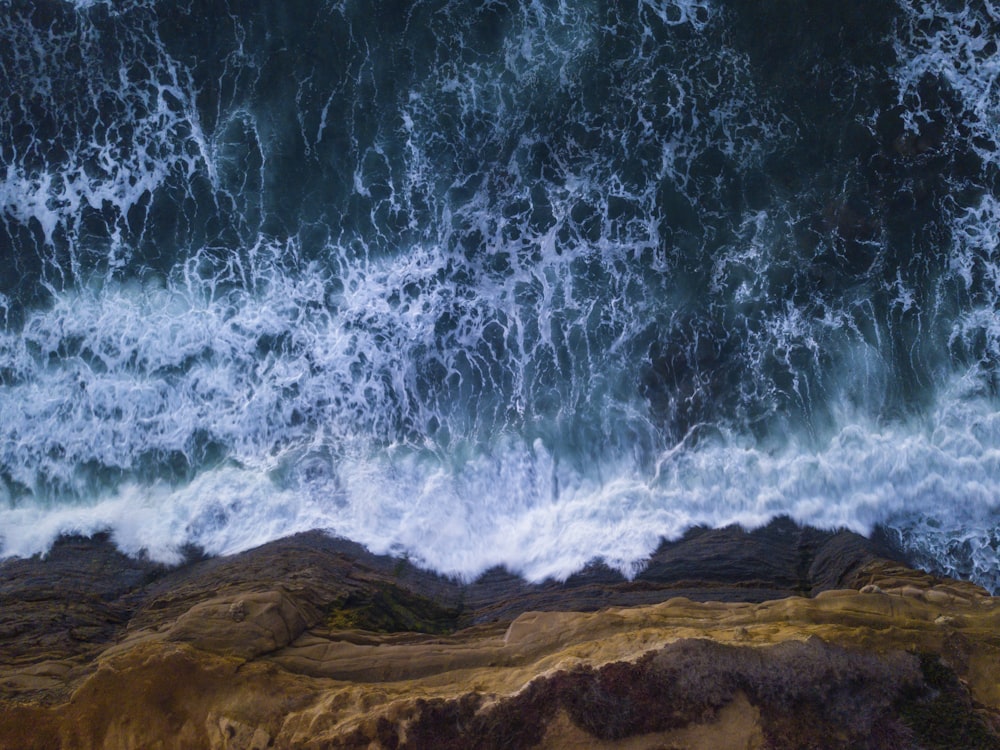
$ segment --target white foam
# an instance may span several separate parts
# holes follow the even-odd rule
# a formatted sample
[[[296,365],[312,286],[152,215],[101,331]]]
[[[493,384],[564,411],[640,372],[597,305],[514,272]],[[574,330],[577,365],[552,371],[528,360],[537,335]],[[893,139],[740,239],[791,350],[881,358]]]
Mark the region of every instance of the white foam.
[[[263,474],[231,468],[205,472],[184,487],[125,485],[113,494],[92,502],[57,506],[27,505],[0,510],[4,538],[3,555],[25,556],[46,551],[60,534],[91,534],[110,530],[117,546],[130,555],[146,554],[152,559],[173,564],[181,561],[184,544],[197,544],[210,554],[230,554],[310,528],[322,528],[328,519],[300,496],[277,488]]]
[[[927,75],[938,76],[950,86],[966,109],[965,121],[973,136],[973,148],[984,161],[1000,165],[1000,88],[995,84],[1000,77],[1000,56],[997,49],[997,30],[1000,26],[1000,7],[991,2],[957,4],[925,0],[898,0],[907,23],[897,45],[899,64],[895,72],[899,91],[899,103],[908,107],[907,116],[912,128],[916,128],[920,120],[930,122],[931,116],[923,107],[919,93],[920,82]]]
[[[0,332],[0,555],[43,552],[59,534],[109,530],[124,550],[174,562],[188,542],[222,555],[305,529],[324,528],[384,552],[403,552],[439,571],[468,578],[496,564],[536,579],[566,576],[596,556],[631,574],[661,537],[676,537],[695,524],[757,526],[782,513],[804,523],[868,532],[876,523],[898,529],[905,544],[948,565],[951,542],[968,541],[969,574],[996,581],[996,498],[1000,497],[1000,418],[988,383],[996,366],[985,360],[962,371],[944,357],[928,375],[938,404],[907,423],[875,420],[893,374],[878,326],[869,342],[853,323],[865,300],[834,300],[804,312],[766,285],[796,218],[782,205],[748,212],[728,246],[712,252],[712,304],[749,308],[745,330],[734,332],[740,356],[702,366],[697,344],[714,333],[672,277],[689,249],[666,238],[662,189],[678,189],[695,205],[718,186],[691,166],[706,149],[718,149],[736,170],[757,164],[785,138],[786,121],[757,98],[744,56],[662,25],[687,24],[702,30],[718,16],[713,3],[640,0],[639,25],[616,61],[622,80],[595,112],[578,105],[599,37],[588,8],[527,4],[517,12],[496,56],[464,55],[414,84],[398,114],[401,166],[375,144],[352,165],[356,199],[380,195],[420,239],[404,246],[349,237],[327,246],[323,262],[302,255],[296,241],[259,240],[228,252],[180,247],[182,262],[161,284],[71,283],[53,291],[50,308],[26,311],[23,329]],[[156,81],[115,91],[149,109],[130,143],[98,138],[79,143],[67,162],[32,171],[8,165],[0,183],[0,209],[20,223],[38,222],[46,243],[74,230],[84,208],[110,205],[121,218],[147,194],[204,173],[219,198],[241,177],[240,143],[264,153],[268,139],[248,109],[222,112],[215,135],[202,131],[186,74],[158,48]],[[996,137],[996,73],[973,23],[995,10],[949,12],[931,3],[908,2],[899,50],[900,103],[917,104],[918,81],[928,72],[942,75],[966,101],[974,133]],[[975,301],[953,323],[951,344],[986,338],[985,353],[1000,358],[1000,332],[993,306],[997,289],[998,201],[986,194],[975,206],[956,211],[949,273]],[[678,446],[663,445],[690,414],[654,414],[636,383],[644,365],[675,368],[655,384],[678,410],[702,397],[713,420],[716,394],[740,402],[706,429],[698,423]],[[749,440],[739,409],[767,411],[763,420],[830,407],[830,426],[790,429],[779,448]],[[561,142],[524,112],[551,105],[599,144],[586,151],[569,135]],[[740,368],[739,395],[698,380],[728,366]],[[891,290],[898,310],[917,311],[920,302],[899,276]],[[697,94],[709,83],[695,78],[705,55],[713,55],[712,104]],[[471,174],[462,171],[492,150],[508,160]],[[544,193],[546,220],[530,219],[531,192]],[[544,177],[528,178],[536,149],[546,150]],[[461,248],[460,233],[481,237],[474,260]],[[590,215],[601,226],[596,240],[573,216]],[[321,143],[332,96],[320,115],[312,148]],[[628,207],[635,219],[613,219],[612,200]],[[457,125],[442,149],[442,112]],[[108,167],[95,179],[84,171],[86,160]],[[450,191],[478,183],[471,196],[452,199]],[[653,362],[652,341],[664,345],[663,361]],[[736,116],[749,108],[760,120]]]
[[[78,23],[41,29],[13,14],[3,29],[4,40],[14,48],[13,98],[6,121],[33,133],[27,143],[16,142],[16,159],[0,172],[0,212],[23,225],[41,230],[40,254],[56,266],[67,265],[52,248],[64,248],[70,255],[69,267],[58,271],[79,281],[82,255],[94,253],[92,233],[83,226],[84,211],[101,212],[107,220],[107,268],[114,269],[124,265],[135,248],[123,241],[124,236],[140,237],[142,227],[131,225],[130,211],[170,182],[183,191],[199,169],[212,178],[214,170],[194,99],[194,88],[187,70],[168,55],[149,17],[137,7],[131,16],[135,29],[123,23],[99,28],[84,11],[110,0],[73,0]],[[133,81],[130,67],[140,58],[148,75]],[[41,125],[33,107],[44,110],[50,122]],[[107,66],[108,57],[117,54],[119,67]],[[55,132],[32,132],[41,128]]]
[[[715,9],[712,3],[705,0],[640,0],[641,7],[648,10],[662,23],[668,26],[677,26],[688,24],[700,30],[704,28],[715,13]],[[647,28],[646,34],[653,35]]]
[[[916,551],[948,556],[939,548],[962,538],[977,541],[972,576],[996,584],[997,559],[994,516],[1000,501],[1000,414],[994,405],[956,393],[926,423],[884,428],[858,422],[844,427],[821,451],[790,447],[776,454],[731,439],[664,453],[652,478],[627,463],[604,466],[600,479],[560,467],[540,443],[527,447],[515,437],[497,442],[490,454],[474,456],[460,465],[444,464],[422,453],[398,449],[371,455],[324,459],[317,453],[277,481],[258,469],[229,467],[203,472],[193,482],[177,487],[128,484],[100,500],[53,507],[16,503],[0,509],[4,555],[43,552],[59,533],[88,533],[110,529],[123,550],[175,562],[182,544],[195,543],[214,555],[236,552],[297,531],[319,527],[363,543],[376,552],[408,553],[414,560],[444,573],[470,578],[494,565],[504,565],[532,579],[564,578],[597,556],[632,575],[661,537],[675,538],[695,524],[759,526],[781,513],[814,526],[869,532],[876,523],[911,531],[920,518],[920,534],[905,539]]]

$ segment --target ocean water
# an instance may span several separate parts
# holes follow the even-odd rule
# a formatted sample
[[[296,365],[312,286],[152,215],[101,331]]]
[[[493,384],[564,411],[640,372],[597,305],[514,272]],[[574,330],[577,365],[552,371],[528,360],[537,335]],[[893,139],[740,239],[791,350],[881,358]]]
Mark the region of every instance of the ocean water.
[[[261,0],[0,0],[0,556],[43,553],[60,534],[108,531],[124,551],[177,562],[188,544],[221,555],[316,527],[466,579],[498,564],[531,578],[564,577],[596,557],[631,574],[659,541],[699,524],[757,526],[782,513],[803,523],[868,532],[881,525],[920,563],[1000,589],[1000,5],[989,0],[633,0],[306,0],[293,4]]]

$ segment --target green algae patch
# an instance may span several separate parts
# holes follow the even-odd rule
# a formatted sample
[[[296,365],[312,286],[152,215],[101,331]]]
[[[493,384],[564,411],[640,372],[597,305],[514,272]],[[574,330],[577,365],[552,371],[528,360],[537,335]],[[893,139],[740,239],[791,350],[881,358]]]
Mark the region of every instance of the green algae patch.
[[[332,630],[362,630],[380,633],[412,632],[439,635],[450,634],[464,626],[461,607],[449,608],[441,605],[428,598],[409,592],[394,585],[381,583],[371,588],[350,594],[336,601],[326,612],[325,625]]]

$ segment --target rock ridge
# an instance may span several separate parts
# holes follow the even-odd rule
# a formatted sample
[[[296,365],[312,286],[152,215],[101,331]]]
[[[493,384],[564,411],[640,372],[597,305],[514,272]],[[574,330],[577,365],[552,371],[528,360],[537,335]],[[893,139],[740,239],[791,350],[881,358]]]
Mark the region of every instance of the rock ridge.
[[[197,559],[175,569],[124,557],[105,538],[61,540],[46,559],[5,561],[0,572],[0,748],[301,748],[596,747],[600,748],[995,747],[1000,723],[1000,605],[982,588],[911,569],[888,545],[846,532],[822,532],[781,519],[762,529],[695,529],[679,541],[663,543],[632,581],[597,561],[563,582],[528,583],[508,571],[494,570],[467,584],[427,572],[406,560],[373,555],[358,545],[317,533],[302,534],[227,558]]]

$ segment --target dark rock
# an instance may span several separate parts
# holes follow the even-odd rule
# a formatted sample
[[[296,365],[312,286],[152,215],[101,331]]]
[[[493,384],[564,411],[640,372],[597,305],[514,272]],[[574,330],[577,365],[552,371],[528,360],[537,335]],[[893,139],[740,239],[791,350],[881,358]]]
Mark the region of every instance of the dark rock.
[[[694,600],[758,602],[794,595],[810,596],[827,589],[851,585],[850,573],[888,551],[855,534],[803,528],[781,518],[759,530],[694,528],[678,541],[662,543],[633,581],[597,560],[565,581],[530,583],[502,569],[493,569],[467,585],[422,569],[403,559],[372,554],[359,545],[318,532],[299,534],[234,556],[207,559],[191,556],[186,564],[173,568],[120,554],[107,535],[59,539],[47,556],[4,561],[0,566],[0,670],[53,660],[77,667],[130,631],[169,628],[171,640],[246,658],[279,649],[310,627],[391,632],[447,633],[473,625],[510,621],[527,611],[594,611],[605,607],[653,604],[679,595]],[[27,686],[18,683],[10,694],[24,694]]]
[[[47,556],[7,560],[0,563],[0,654],[0,667],[31,663],[42,660],[67,660],[80,663],[112,641],[130,619],[145,597],[145,589],[154,581],[167,573],[167,568],[159,564],[128,557],[117,550],[106,535],[98,535],[92,538],[64,537],[57,541]],[[0,697],[5,693],[0,685]]]

